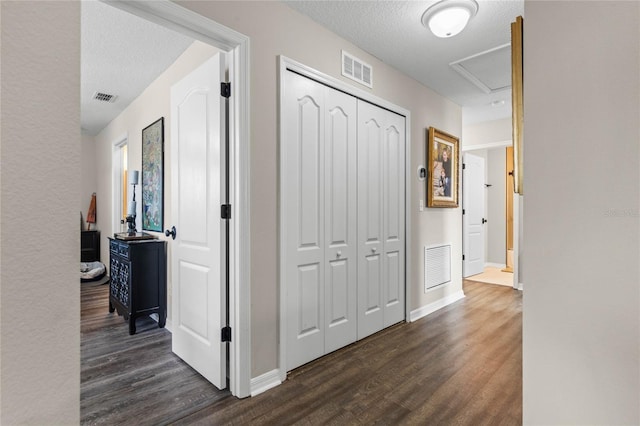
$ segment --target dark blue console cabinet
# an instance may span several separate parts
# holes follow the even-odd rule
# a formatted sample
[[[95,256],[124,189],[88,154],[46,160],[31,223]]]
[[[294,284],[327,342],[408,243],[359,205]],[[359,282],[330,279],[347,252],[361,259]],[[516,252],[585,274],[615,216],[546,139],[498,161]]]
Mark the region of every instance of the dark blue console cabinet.
[[[165,327],[167,310],[166,279],[166,241],[154,240],[126,241],[110,238],[110,273],[109,312],[117,311],[129,324],[129,334],[133,335],[136,331],[135,321],[137,317],[149,315],[157,312],[159,319],[158,323],[160,328]]]

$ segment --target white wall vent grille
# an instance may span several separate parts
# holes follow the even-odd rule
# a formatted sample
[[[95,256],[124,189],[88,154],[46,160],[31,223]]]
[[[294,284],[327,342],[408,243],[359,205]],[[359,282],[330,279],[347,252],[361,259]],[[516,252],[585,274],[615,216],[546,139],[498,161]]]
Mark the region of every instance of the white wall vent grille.
[[[372,89],[373,70],[370,65],[350,54],[342,50],[342,75],[360,83]]]
[[[99,92],[95,92],[93,96],[93,99],[98,101],[111,103],[115,103],[115,102],[118,96],[109,94]]]
[[[424,258],[425,292],[430,289],[449,282],[451,281],[451,244],[438,244],[440,245],[426,246],[424,248]]]

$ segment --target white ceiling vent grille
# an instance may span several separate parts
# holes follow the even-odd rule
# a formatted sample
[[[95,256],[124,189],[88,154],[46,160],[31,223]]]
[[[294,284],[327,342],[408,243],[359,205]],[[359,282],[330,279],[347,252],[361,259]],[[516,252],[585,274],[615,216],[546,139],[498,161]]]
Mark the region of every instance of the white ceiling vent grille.
[[[430,289],[440,285],[445,284],[451,281],[451,244],[443,244],[445,245],[424,246],[424,286],[425,292]]]
[[[93,96],[93,99],[98,101],[110,103],[115,103],[117,96],[100,92],[95,92]]]
[[[342,75],[360,83],[372,89],[373,70],[370,65],[350,54],[342,50]]]

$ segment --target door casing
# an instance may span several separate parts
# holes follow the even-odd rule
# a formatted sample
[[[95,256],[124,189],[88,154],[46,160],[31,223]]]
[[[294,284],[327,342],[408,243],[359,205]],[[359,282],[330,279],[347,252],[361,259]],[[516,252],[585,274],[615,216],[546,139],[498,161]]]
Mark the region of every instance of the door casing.
[[[250,318],[251,296],[250,288],[251,280],[250,268],[251,264],[250,249],[250,114],[250,42],[249,37],[168,0],[160,0],[149,2],[126,0],[108,1],[108,4],[211,45],[229,54],[229,78],[232,96],[229,100],[229,173],[230,201],[233,211],[229,233],[230,244],[229,253],[229,314],[232,331],[229,359],[230,390],[233,395],[242,398],[251,395],[251,322]]]

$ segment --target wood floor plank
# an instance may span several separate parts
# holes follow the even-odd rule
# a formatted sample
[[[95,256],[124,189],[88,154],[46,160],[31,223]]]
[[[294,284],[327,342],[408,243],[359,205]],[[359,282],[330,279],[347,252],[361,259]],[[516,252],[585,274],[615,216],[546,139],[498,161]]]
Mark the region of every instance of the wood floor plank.
[[[290,372],[284,384],[258,396],[241,400],[217,389],[171,353],[171,335],[149,318],[139,319],[137,335],[129,336],[127,323],[121,317],[107,312],[107,286],[82,287],[82,321],[81,416],[83,424],[186,424],[282,425],[301,424],[367,425],[372,424],[519,425],[522,419],[522,294],[507,287],[464,281],[465,298],[413,323],[396,325]]]

